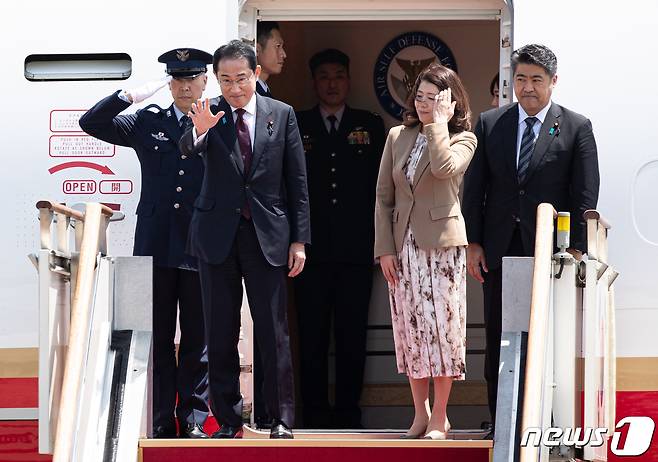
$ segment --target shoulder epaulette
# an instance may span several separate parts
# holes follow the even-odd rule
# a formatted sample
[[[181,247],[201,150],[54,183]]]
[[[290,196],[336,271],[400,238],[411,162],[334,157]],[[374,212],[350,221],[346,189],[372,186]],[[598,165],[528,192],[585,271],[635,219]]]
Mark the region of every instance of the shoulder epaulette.
[[[142,110],[147,111],[156,114],[157,114],[163,111],[163,109],[156,104],[151,104],[147,106]]]

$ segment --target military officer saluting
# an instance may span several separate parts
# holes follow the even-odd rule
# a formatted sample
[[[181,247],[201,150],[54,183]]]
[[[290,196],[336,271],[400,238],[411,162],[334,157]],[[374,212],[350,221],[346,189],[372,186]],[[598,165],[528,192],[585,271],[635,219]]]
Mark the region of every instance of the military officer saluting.
[[[373,266],[375,189],[385,137],[383,120],[369,111],[350,108],[346,103],[350,87],[349,60],[347,55],[337,49],[327,49],[312,56],[309,62],[314,90],[320,103],[312,109],[298,113],[297,117],[306,157],[311,218],[312,245],[307,249],[306,270],[295,279],[295,297],[299,318],[301,381],[305,426],[313,428],[361,428],[361,414],[359,406],[365,361],[366,333]],[[336,396],[333,412],[328,406],[328,351],[332,313],[334,321],[336,376]]]
[[[182,48],[165,52],[157,60],[166,64],[167,77],[130,90],[117,91],[99,102],[80,118],[79,123],[83,130],[92,136],[110,143],[133,148],[140,162],[142,182],[133,250],[134,255],[153,256],[153,436],[161,438],[177,437],[176,422],[177,417],[182,438],[208,438],[202,429],[208,414],[208,370],[200,286],[196,260],[185,253],[188,230],[193,210],[193,203],[199,192],[203,176],[202,158],[182,155],[178,148],[178,141],[190,122],[187,114],[192,104],[201,97],[207,82],[206,70],[213,57],[206,52],[190,48]],[[153,103],[133,114],[118,115],[133,104],[140,103],[168,84],[174,103],[164,110]],[[174,340],[176,328],[177,308],[179,308],[181,336],[177,363]]]

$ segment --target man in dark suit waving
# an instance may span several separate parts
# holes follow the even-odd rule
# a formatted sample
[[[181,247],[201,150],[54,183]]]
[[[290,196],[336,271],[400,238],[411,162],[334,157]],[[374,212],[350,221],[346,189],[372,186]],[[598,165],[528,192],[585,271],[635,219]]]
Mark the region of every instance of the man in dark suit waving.
[[[284,103],[256,94],[256,82],[260,71],[253,48],[235,39],[220,48],[213,55],[213,67],[224,96],[213,102],[198,100],[189,114],[195,126],[181,138],[181,150],[188,154],[204,153],[205,171],[200,194],[195,203],[195,210],[190,227],[189,251],[198,257],[208,344],[210,392],[213,412],[223,426],[213,438],[241,438],[238,343],[243,278],[265,373],[264,393],[268,412],[273,419],[270,437],[291,439],[294,416],[293,380],[286,308],[286,263],[289,277],[294,277],[302,271],[305,259],[304,244],[310,242],[309,208],[304,153],[293,109]]]
[[[532,44],[514,51],[511,58],[515,95],[519,102],[482,113],[474,131],[479,143],[465,177],[463,209],[468,234],[467,269],[474,278],[483,283],[486,338],[485,377],[487,381],[490,412],[495,421],[501,330],[502,256],[532,256],[534,252],[536,211],[538,204],[548,201],[556,210],[571,212],[571,252],[577,256],[586,248],[585,225],[582,212],[596,207],[599,189],[597,150],[591,123],[587,118],[552,102],[551,95],[557,80],[557,58],[546,46]]]

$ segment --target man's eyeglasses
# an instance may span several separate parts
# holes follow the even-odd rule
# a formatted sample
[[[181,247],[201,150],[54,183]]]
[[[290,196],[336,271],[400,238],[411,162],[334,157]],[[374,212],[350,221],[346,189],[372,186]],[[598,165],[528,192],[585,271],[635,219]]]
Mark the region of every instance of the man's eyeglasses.
[[[250,80],[253,75],[246,77],[242,77],[236,80],[221,78],[219,79],[219,83],[221,87],[226,88],[231,88],[235,85],[242,88],[248,85]]]

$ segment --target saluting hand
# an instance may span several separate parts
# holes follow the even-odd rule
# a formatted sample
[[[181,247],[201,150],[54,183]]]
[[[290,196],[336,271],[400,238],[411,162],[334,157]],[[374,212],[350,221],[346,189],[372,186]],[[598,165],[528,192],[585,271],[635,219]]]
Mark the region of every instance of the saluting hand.
[[[135,88],[124,90],[124,93],[130,102],[135,104],[143,101],[151,96],[168,84],[172,80],[172,76],[168,75],[161,79],[152,81]]]
[[[435,97],[433,109],[433,119],[434,123],[448,123],[454,114],[456,103],[456,101],[452,101],[451,90],[452,89],[448,88],[447,89],[440,91]]]
[[[187,115],[192,120],[198,136],[205,134],[209,129],[215,126],[225,113],[224,111],[220,111],[216,114],[213,114],[210,108],[210,103],[208,97],[204,100],[200,99],[195,103],[193,103],[191,109]]]

